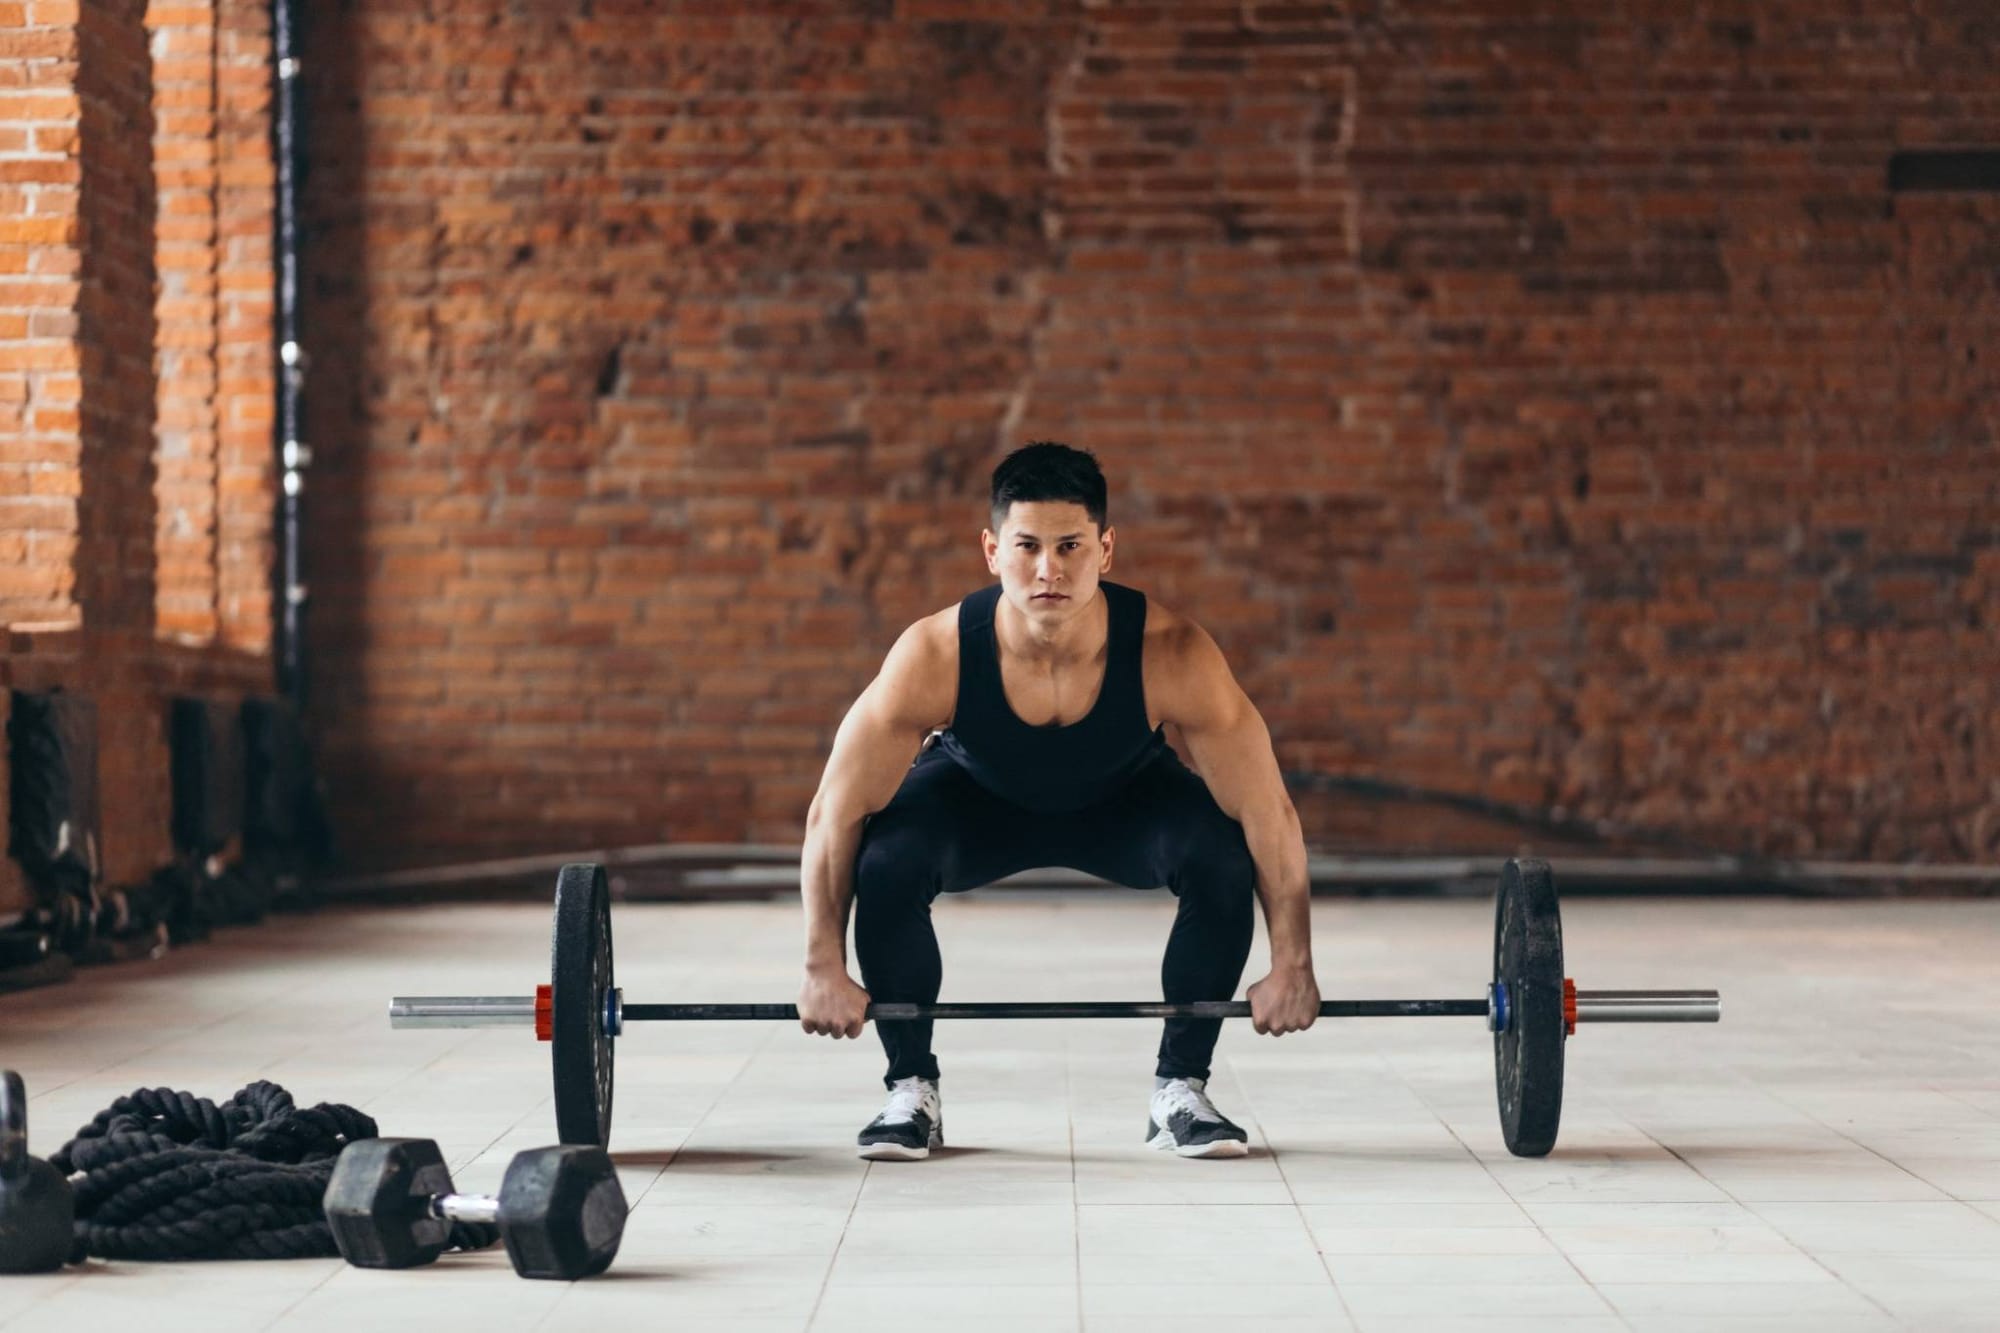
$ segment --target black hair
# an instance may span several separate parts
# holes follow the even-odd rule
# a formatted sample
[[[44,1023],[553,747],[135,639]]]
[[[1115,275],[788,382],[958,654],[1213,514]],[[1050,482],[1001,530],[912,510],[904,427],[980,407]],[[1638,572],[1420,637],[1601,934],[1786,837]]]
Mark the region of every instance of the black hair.
[[[1012,504],[1019,502],[1067,501],[1082,505],[1101,533],[1107,528],[1107,483],[1093,454],[1053,441],[1035,441],[1010,453],[993,471],[991,495],[991,530],[998,533]]]

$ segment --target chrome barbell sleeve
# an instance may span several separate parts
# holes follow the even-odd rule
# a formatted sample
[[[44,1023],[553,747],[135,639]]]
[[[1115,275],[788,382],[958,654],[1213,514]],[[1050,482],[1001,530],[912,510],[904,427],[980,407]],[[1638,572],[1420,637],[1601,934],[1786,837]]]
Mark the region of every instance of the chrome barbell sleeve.
[[[1718,1022],[1720,1015],[1719,992],[1711,990],[1577,990],[1576,995],[1576,1022],[1631,1023]]]
[[[390,1001],[390,1024],[392,1028],[463,1028],[497,1026],[532,1026],[535,1021],[535,1000],[533,996],[500,997],[490,996],[429,996],[425,997],[396,997]]]

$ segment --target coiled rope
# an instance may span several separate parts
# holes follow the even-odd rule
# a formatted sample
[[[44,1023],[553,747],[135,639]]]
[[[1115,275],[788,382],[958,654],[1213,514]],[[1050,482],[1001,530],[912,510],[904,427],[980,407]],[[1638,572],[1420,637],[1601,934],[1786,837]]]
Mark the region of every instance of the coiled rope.
[[[70,1177],[76,1204],[75,1239],[69,1262],[95,1257],[150,1260],[325,1257],[337,1254],[321,1203],[337,1156],[349,1142],[378,1136],[376,1121],[351,1106],[323,1103],[301,1111],[285,1087],[258,1080],[222,1104],[178,1090],[141,1088],[112,1102],[49,1160]],[[499,1239],[496,1225],[454,1223],[451,1229],[450,1249],[484,1248]]]

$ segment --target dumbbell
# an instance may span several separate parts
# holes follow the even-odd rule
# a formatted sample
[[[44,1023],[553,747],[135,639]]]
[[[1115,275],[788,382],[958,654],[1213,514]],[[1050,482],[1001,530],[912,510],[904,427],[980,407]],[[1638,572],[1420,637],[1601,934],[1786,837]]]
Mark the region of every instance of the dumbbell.
[[[22,1079],[14,1071],[0,1071],[0,1273],[29,1273],[55,1270],[65,1262],[72,1246],[74,1195],[66,1177],[52,1165],[27,1154],[26,1092]]]
[[[570,1145],[522,1151],[509,1163],[498,1197],[457,1194],[437,1143],[427,1139],[381,1138],[356,1141],[342,1150],[324,1197],[324,1209],[337,1247],[349,1264],[371,1268],[406,1268],[431,1263],[447,1248],[452,1222],[497,1224],[514,1269],[521,1277],[572,1280],[604,1272],[617,1253],[627,1213],[626,1201],[610,1158],[602,1148]]]

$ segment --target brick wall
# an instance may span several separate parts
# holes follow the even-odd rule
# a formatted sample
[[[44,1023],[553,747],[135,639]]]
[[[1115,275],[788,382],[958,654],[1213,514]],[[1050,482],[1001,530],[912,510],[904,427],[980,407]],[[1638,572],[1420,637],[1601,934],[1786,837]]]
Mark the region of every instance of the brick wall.
[[[271,452],[270,195],[268,22],[263,7],[234,0],[198,0],[172,7],[132,0],[38,1],[0,9],[0,239],[0,663],[0,690],[70,690],[96,699],[103,865],[110,884],[137,883],[171,856],[166,709],[173,693],[269,693]],[[28,901],[16,863],[0,859],[0,914]]]
[[[77,294],[78,165],[75,150],[77,119],[75,8],[40,4],[0,6],[0,622],[61,619],[74,615],[78,383],[74,325]]]
[[[215,28],[212,10],[203,5],[174,10],[152,5],[145,16],[154,51],[153,104],[156,117],[158,296],[158,511],[156,536],[159,629],[200,640],[213,637],[218,629],[212,583],[217,557],[216,509],[217,481],[217,183],[222,147],[217,134]]]
[[[348,850],[359,865],[664,838],[793,839],[839,716],[903,624],[978,585],[982,483],[1003,450],[1037,436],[1094,448],[1111,474],[1123,577],[1211,626],[1272,725],[1283,762],[1657,826],[1731,850],[1954,859],[2000,855],[1995,338],[2000,196],[1887,194],[1884,166],[1897,148],[2000,143],[1999,34],[1980,8],[1929,1],[1675,5],[947,4],[596,6],[588,14],[475,0],[420,11],[376,1],[316,12],[306,48],[314,93],[309,408],[318,451],[310,523],[318,729]],[[1330,829],[1338,811],[1305,801],[1309,830]]]
[[[269,6],[237,0],[201,0],[197,3],[147,6],[146,23],[155,55],[153,93],[158,211],[158,529],[158,629],[164,635],[262,653],[270,646],[271,435],[273,419],[271,223],[274,179],[269,143]]]

